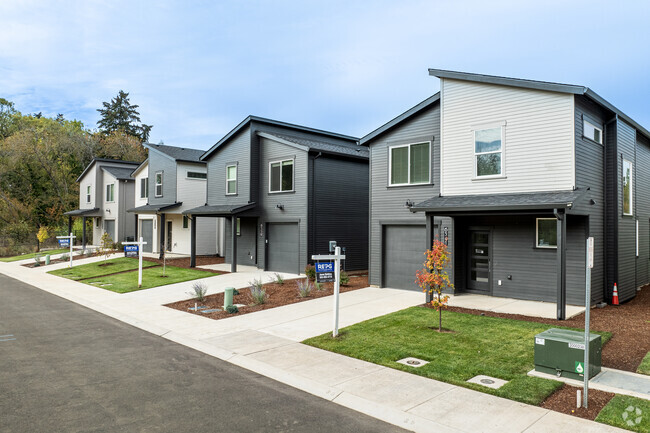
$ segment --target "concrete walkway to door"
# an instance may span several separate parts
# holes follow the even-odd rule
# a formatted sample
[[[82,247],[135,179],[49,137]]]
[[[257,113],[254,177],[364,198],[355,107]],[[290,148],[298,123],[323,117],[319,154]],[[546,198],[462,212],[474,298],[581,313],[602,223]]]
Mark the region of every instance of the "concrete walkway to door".
[[[462,294],[450,295],[449,305],[457,307],[509,314],[515,314],[552,319],[557,317],[556,303],[536,301],[522,300],[484,295],[461,293]],[[580,314],[586,310],[581,306],[566,305],[566,315],[567,319]]]

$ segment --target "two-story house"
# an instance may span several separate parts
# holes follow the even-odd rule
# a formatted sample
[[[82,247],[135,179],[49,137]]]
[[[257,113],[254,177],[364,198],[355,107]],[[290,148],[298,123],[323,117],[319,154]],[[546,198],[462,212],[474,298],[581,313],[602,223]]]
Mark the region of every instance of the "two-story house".
[[[650,281],[650,132],[587,87],[430,69],[430,74],[440,78],[440,92],[363,138],[360,143],[371,146],[371,192],[370,283],[375,285],[414,288],[414,272],[422,266],[423,252],[436,236],[448,244],[453,260],[450,272],[457,291],[558,303],[557,318],[564,318],[566,304],[584,305],[587,236],[595,239],[594,267],[591,271],[592,304],[610,300],[616,282],[621,302],[633,298],[638,287]]]
[[[128,211],[136,214],[134,222],[137,226],[137,233],[148,243],[143,247],[144,252],[158,253],[162,259],[163,251],[185,255],[190,255],[190,233],[193,225],[188,216],[182,213],[186,210],[205,204],[207,176],[206,163],[199,160],[204,151],[164,145],[145,143],[144,145],[148,150],[148,158],[132,172],[136,184],[134,206]],[[195,227],[199,234],[196,246],[196,253],[203,255],[223,254],[223,219],[202,219]]]
[[[368,148],[357,144],[357,138],[258,117],[249,116],[204,154],[200,160],[207,162],[208,181],[206,205],[184,211],[193,221],[218,217],[226,218],[226,239],[225,258],[235,272],[237,263],[274,271],[301,273],[314,253],[327,254],[330,240],[337,241],[339,246],[345,247],[347,269],[367,269],[368,207]]]
[[[114,242],[133,240],[135,233],[135,225],[133,219],[128,217],[126,210],[134,205],[134,180],[131,176],[132,171],[140,163],[100,158],[94,158],[77,179],[80,191],[79,208],[65,213],[69,218],[69,232],[72,231],[72,217],[83,217],[83,226],[82,245],[84,250],[88,241],[86,231],[86,223],[88,217],[93,219],[92,242],[96,244],[100,242],[102,236],[106,231]]]

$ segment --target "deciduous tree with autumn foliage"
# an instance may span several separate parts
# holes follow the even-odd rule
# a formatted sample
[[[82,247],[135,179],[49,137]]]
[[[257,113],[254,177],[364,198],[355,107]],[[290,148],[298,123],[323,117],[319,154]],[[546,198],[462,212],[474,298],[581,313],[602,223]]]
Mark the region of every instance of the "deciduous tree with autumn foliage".
[[[415,281],[424,291],[434,295],[431,304],[439,313],[439,324],[438,331],[442,333],[442,309],[447,307],[449,296],[443,294],[443,290],[454,288],[447,273],[446,268],[450,261],[450,258],[447,247],[444,243],[436,239],[433,243],[432,248],[425,252],[426,259],[423,265],[423,269],[417,271]]]

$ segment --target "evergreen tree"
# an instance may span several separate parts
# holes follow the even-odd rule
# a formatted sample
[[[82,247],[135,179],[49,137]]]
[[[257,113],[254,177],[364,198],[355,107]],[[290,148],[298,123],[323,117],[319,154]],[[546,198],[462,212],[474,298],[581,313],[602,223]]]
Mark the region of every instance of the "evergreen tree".
[[[118,131],[121,131],[129,135],[140,138],[144,142],[148,141],[150,132],[152,126],[141,123],[139,112],[137,111],[138,105],[132,105],[129,100],[129,93],[120,90],[117,96],[109,102],[103,102],[103,109],[96,110],[101,114],[101,118],[97,123],[99,128],[103,133],[108,134]]]

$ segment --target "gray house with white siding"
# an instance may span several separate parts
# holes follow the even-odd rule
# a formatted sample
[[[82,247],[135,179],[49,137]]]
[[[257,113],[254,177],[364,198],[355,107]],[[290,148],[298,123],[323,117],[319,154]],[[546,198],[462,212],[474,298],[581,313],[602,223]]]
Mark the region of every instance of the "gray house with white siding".
[[[203,155],[201,160],[206,162],[208,175],[207,200],[204,205],[183,212],[194,220],[226,218],[225,230],[226,236],[225,258],[235,272],[237,264],[256,266],[266,270],[301,273],[310,260],[311,254],[328,252],[328,241],[335,240],[346,249],[347,259],[345,265],[347,269],[367,269],[368,205],[368,149],[357,144],[357,138],[253,116],[249,116]]]
[[[584,305],[586,237],[595,238],[595,258],[592,273],[592,304],[611,301],[613,285],[617,283],[621,302],[633,298],[638,287],[650,281],[650,132],[586,87],[430,69],[430,74],[440,78],[440,92],[360,140],[371,150],[370,284],[416,289],[413,273],[422,266],[423,252],[436,236],[448,244],[453,259],[450,271],[457,291],[558,303],[558,318],[564,318],[566,304]]]

